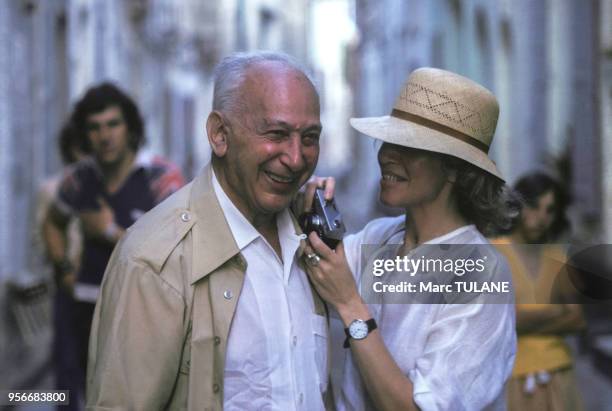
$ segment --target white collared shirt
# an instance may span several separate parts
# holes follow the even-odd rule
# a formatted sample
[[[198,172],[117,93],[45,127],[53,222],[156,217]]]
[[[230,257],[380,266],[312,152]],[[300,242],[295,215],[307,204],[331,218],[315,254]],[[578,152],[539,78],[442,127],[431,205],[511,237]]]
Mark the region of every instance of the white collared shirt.
[[[445,410],[460,411],[505,409],[504,384],[512,370],[516,348],[514,304],[424,304],[420,303],[388,304],[367,304],[378,325],[380,334],[388,350],[402,372],[413,382],[413,400],[422,411]],[[342,411],[361,411],[374,409],[361,379],[359,369],[352,356],[351,351],[340,348],[344,339],[343,325],[336,313],[332,313],[331,324],[333,370],[332,379],[337,410]],[[361,277],[366,269],[362,260],[362,244],[402,244],[404,236],[405,215],[394,218],[383,218],[372,221],[363,230],[344,239],[345,255],[358,284],[362,286]],[[431,240],[423,244],[489,244],[474,225],[468,225]],[[486,266],[495,278],[511,280],[510,269],[502,256]]]
[[[305,272],[298,267],[296,255],[301,237],[296,234],[288,209],[277,215],[277,225],[282,254],[282,261],[270,245],[235,206],[223,190],[213,172],[213,187],[236,243],[247,263],[245,279],[237,304],[229,335],[225,364],[224,385],[224,410],[324,410],[323,394],[327,387],[327,325],[325,317],[315,314],[311,289]]]

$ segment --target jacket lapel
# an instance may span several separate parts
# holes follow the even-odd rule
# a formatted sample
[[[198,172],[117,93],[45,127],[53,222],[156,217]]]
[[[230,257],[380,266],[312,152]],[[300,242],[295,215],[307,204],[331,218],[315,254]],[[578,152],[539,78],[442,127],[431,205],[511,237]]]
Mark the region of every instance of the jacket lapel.
[[[194,411],[203,409],[212,410],[222,409],[223,395],[223,378],[225,355],[230,327],[244,279],[246,267],[213,189],[212,182],[212,167],[210,163],[194,181],[190,202],[190,209],[196,220],[192,230],[193,238],[191,284],[194,286],[191,351],[191,366],[189,396],[189,409]]]
[[[223,405],[223,380],[228,336],[238,300],[243,284],[247,265],[239,250],[214,191],[212,184],[212,167],[209,163],[194,181],[189,204],[189,209],[194,219],[192,231],[193,239],[191,283],[194,288],[192,316],[191,363],[189,385],[189,409],[193,411],[198,410],[221,410]],[[316,314],[326,316],[326,306],[311,285]],[[302,258],[306,241],[302,240],[297,252],[298,264],[304,269]],[[292,214],[293,227],[298,235],[303,232]]]

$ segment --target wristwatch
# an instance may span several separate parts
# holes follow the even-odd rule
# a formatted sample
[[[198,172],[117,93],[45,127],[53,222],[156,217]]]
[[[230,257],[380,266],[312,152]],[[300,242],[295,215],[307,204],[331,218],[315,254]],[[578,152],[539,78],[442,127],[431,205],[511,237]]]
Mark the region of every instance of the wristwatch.
[[[361,340],[366,338],[371,332],[377,328],[376,321],[372,318],[366,321],[359,319],[353,320],[345,330],[346,338],[344,344],[344,348],[350,348],[350,339]]]

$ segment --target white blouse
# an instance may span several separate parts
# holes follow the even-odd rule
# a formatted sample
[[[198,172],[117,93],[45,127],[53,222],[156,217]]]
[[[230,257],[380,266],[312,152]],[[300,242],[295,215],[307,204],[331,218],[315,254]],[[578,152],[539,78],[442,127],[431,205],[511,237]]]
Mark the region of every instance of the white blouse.
[[[380,333],[389,351],[402,371],[412,381],[414,401],[423,411],[436,410],[505,410],[504,385],[512,370],[516,348],[515,313],[513,304],[473,304],[368,304],[370,311],[377,322]],[[342,349],[344,338],[343,324],[336,313],[332,313],[331,328],[333,368],[332,379],[338,410],[368,410],[374,408],[362,383],[357,366],[353,361],[350,349]],[[345,238],[344,244],[348,262],[359,286],[362,272],[361,244],[401,244],[403,240],[405,217],[375,219],[361,231]],[[474,226],[465,226],[428,242],[427,244],[489,244]],[[487,265],[496,279],[511,281],[510,270],[504,258],[498,254]]]

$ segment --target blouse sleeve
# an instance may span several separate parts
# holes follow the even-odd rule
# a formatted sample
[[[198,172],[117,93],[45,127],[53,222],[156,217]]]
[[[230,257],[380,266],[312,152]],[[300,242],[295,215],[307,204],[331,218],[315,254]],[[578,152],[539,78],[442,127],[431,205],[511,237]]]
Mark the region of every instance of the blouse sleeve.
[[[427,343],[422,354],[408,374],[414,386],[413,398],[421,410],[468,410],[497,409],[496,405],[503,404],[503,387],[512,370],[516,349],[515,316],[514,305],[510,302],[505,303],[473,304],[449,304],[440,306],[429,327]],[[499,259],[493,269],[500,278],[509,278],[510,273],[505,260]]]

